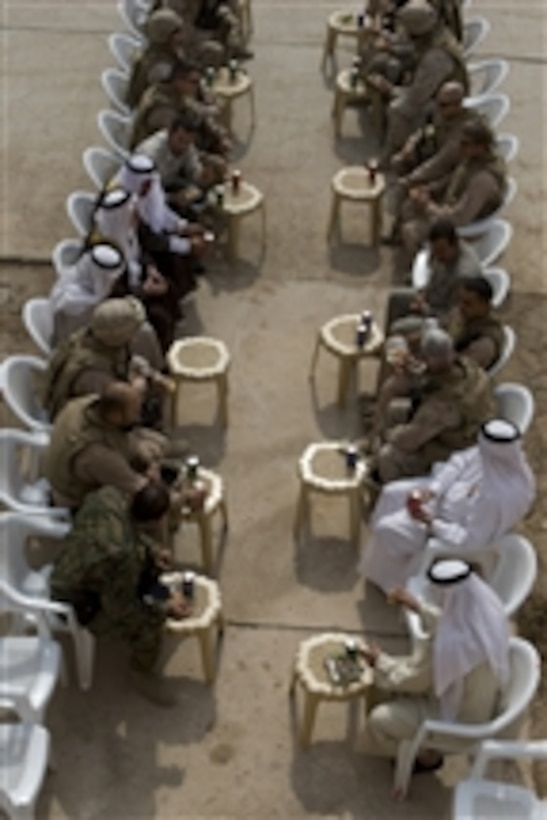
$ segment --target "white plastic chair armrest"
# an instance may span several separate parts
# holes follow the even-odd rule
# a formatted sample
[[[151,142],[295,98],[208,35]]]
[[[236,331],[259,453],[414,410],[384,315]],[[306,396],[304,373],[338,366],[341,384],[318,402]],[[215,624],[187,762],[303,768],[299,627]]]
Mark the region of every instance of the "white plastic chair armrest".
[[[527,741],[503,741],[487,740],[482,743],[470,773],[470,778],[474,779],[478,779],[483,777],[487,767],[491,760],[503,758],[510,759],[524,758],[531,759],[547,759],[547,740]]]
[[[71,523],[62,521],[56,518],[43,515],[40,517],[36,516],[31,519],[27,519],[27,525],[35,534],[56,539],[63,539],[71,531]]]

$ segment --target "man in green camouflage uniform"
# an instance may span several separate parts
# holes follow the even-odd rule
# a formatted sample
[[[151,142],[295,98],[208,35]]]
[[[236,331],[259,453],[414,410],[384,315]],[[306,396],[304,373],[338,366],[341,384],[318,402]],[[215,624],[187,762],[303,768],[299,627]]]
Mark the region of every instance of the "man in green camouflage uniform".
[[[181,596],[172,594],[157,581],[160,571],[168,568],[170,557],[166,550],[160,550],[146,531],[146,527],[159,522],[169,507],[169,494],[161,484],[151,482],[131,499],[113,487],[104,487],[87,495],[75,517],[74,524],[54,565],[50,581],[52,599],[72,603],[79,621],[96,636],[116,636],[129,645],[132,682],[143,695],[159,705],[171,705],[173,701],[163,679],[153,676],[159,658],[166,618],[181,618],[189,613]]]

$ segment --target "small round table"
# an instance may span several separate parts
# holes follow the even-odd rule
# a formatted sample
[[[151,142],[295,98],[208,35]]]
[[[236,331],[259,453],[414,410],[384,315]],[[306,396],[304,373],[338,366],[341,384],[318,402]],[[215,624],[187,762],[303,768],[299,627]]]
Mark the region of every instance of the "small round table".
[[[194,597],[191,616],[183,619],[167,619],[165,627],[169,633],[182,637],[194,636],[199,640],[204,676],[207,683],[212,683],[215,676],[215,667],[212,635],[215,627],[219,638],[223,634],[224,626],[220,589],[216,582],[203,576],[196,575],[194,581]],[[173,589],[180,589],[182,581],[182,573],[176,572],[162,575],[162,582]]]
[[[177,410],[179,402],[180,390],[184,382],[203,382],[212,381],[216,384],[218,397],[219,418],[222,426],[226,427],[228,423],[228,372],[230,364],[230,355],[226,346],[222,341],[208,337],[188,337],[174,342],[168,350],[166,358],[170,372],[176,383],[176,388],[172,396],[171,413],[171,422],[174,427],[177,421]]]
[[[338,37],[344,37],[354,39],[357,44],[357,50],[360,50],[361,45],[368,36],[378,36],[370,26],[359,26],[358,19],[362,13],[353,13],[346,11],[336,11],[328,16],[326,34],[321,65],[321,69],[324,70],[328,59],[333,59]]]
[[[188,507],[183,507],[180,512],[180,522],[195,523],[199,530],[203,567],[208,574],[213,574],[214,567],[213,552],[213,532],[212,525],[213,519],[217,512],[221,515],[222,534],[226,533],[228,526],[228,516],[224,490],[224,483],[222,477],[216,473],[199,465],[196,480],[204,484],[208,491],[201,509],[193,510]]]
[[[322,347],[336,357],[339,363],[338,380],[338,405],[344,408],[346,400],[348,388],[352,377],[356,378],[358,364],[361,359],[380,355],[385,337],[376,322],[372,322],[371,333],[362,348],[357,346],[357,330],[361,317],[356,314],[349,314],[333,318],[319,329],[313,354],[310,371],[310,378],[314,379],[319,352]]]
[[[238,193],[234,193],[231,183],[226,184],[221,211],[227,219],[228,229],[228,254],[231,261],[238,257],[240,220],[260,209],[262,220],[262,241],[264,245],[266,234],[266,217],[264,196],[258,188],[243,180],[239,184]]]
[[[231,79],[229,68],[224,66],[217,69],[211,88],[212,92],[217,95],[225,101],[225,105],[223,109],[223,115],[227,129],[232,132],[232,115],[233,103],[235,99],[248,94],[250,99],[251,120],[251,124],[254,129],[255,122],[255,105],[253,84],[252,80],[243,68],[239,67],[233,79]]]
[[[350,640],[359,646],[364,647],[363,641],[355,640],[355,636],[336,633],[324,633],[306,640],[300,644],[294,664],[289,694],[294,695],[297,683],[301,686],[304,694],[304,706],[300,737],[301,744],[305,747],[310,744],[318,706],[321,701],[331,701],[348,702],[357,698],[366,698],[373,685],[373,669],[361,658],[362,672],[360,679],[345,685],[332,682],[325,667],[325,662],[328,658],[345,653],[345,642]]]
[[[366,103],[369,99],[369,93],[367,85],[360,76],[354,86],[351,81],[351,69],[346,69],[338,73],[336,80],[334,99],[333,103],[332,116],[334,123],[335,136],[340,138],[341,134],[342,121],[345,109],[349,103]]]
[[[309,445],[299,460],[298,471],[300,486],[294,525],[294,536],[297,541],[303,526],[309,519],[309,508],[310,494],[314,492],[329,496],[345,496],[349,502],[350,526],[350,538],[356,549],[360,546],[361,512],[361,490],[368,471],[368,467],[365,459],[359,458],[354,469],[350,470],[346,465],[345,446],[344,442],[323,442]]]
[[[375,180],[371,182],[367,167],[351,166],[343,169],[336,173],[331,182],[332,192],[332,199],[330,216],[327,231],[327,241],[331,240],[336,226],[339,226],[340,214],[340,206],[343,201],[360,202],[368,204],[370,213],[370,229],[371,241],[373,245],[379,244],[381,236],[382,218],[382,202],[386,187],[384,175],[377,172]]]

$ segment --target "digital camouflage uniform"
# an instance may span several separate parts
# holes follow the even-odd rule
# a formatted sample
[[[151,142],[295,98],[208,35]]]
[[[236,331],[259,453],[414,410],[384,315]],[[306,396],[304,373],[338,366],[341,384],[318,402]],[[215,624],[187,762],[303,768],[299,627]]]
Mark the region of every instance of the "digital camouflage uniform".
[[[121,492],[111,487],[104,487],[87,496],[75,517],[72,530],[65,540],[63,550],[55,561],[50,583],[52,599],[69,602],[74,606],[80,621],[96,636],[116,636],[128,643],[131,655],[131,665],[142,673],[151,671],[157,660],[161,645],[165,614],[163,606],[158,602],[146,603],[142,599],[148,585],[155,578],[154,561],[154,544],[151,538],[137,528],[130,518],[125,497]]]

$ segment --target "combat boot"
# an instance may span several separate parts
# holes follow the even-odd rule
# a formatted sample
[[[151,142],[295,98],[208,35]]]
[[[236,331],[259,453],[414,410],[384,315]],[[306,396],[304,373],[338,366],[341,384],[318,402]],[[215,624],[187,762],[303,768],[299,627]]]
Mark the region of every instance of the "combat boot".
[[[175,694],[169,686],[167,679],[150,672],[143,672],[135,669],[131,669],[129,675],[129,679],[132,686],[141,696],[158,706],[165,708],[173,707],[177,704],[178,700]]]

